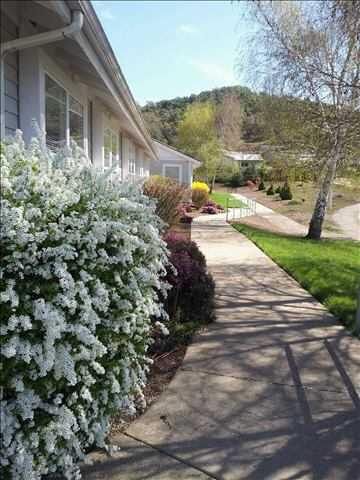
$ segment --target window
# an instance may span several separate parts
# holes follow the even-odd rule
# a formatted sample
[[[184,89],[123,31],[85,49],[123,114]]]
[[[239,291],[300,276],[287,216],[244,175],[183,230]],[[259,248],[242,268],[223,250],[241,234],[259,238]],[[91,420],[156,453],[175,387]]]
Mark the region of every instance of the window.
[[[163,174],[165,177],[169,177],[174,179],[178,181],[179,182],[181,182],[181,166],[179,165],[163,165]]]
[[[123,174],[123,137],[121,131],[119,134],[119,146],[118,157],[119,167],[121,171],[121,177]]]
[[[144,176],[147,177],[150,175],[149,166],[149,159],[145,153],[144,158]]]
[[[46,131],[46,140],[47,144],[51,149],[55,149],[68,143],[68,138],[72,138],[80,147],[84,148],[84,110],[82,105],[78,101],[68,94],[66,90],[55,81],[47,75],[45,75],[45,109]],[[67,136],[67,131],[70,134]]]
[[[133,175],[137,174],[136,173],[136,149],[134,144],[130,141],[129,142],[129,173]]]
[[[84,131],[83,124],[84,126],[83,117],[83,108],[81,104],[71,96],[69,98],[69,122],[70,138],[73,139],[82,149],[84,146]]]
[[[88,106],[88,155],[91,161],[93,161],[93,105],[92,101],[89,101]]]
[[[138,149],[138,167],[139,175],[142,179],[144,176],[144,154],[142,150],[140,149]]]
[[[110,129],[108,127],[104,132],[104,147],[103,162],[104,168],[108,168],[116,166],[119,166],[119,150],[118,135]]]
[[[46,76],[45,85],[45,99],[46,97],[45,105],[46,127],[46,141],[48,146],[53,149],[63,145],[66,143],[66,91],[50,78],[51,77]]]

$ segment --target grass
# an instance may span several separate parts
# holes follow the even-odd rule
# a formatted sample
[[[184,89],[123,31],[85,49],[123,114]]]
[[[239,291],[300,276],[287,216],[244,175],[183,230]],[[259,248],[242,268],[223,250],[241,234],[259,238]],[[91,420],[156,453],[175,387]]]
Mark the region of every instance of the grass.
[[[294,278],[307,290],[322,303],[350,330],[354,330],[357,302],[357,290],[359,286],[360,272],[360,244],[354,241],[342,240],[329,240],[313,241],[302,238],[288,236],[267,232],[243,225],[237,224],[233,226],[240,232],[244,234],[257,245],[280,266]]]
[[[260,203],[264,202],[264,204],[272,200],[271,204],[268,205],[270,208],[304,225],[308,225],[312,214],[319,187],[315,183],[309,182],[297,182],[291,184],[291,190],[293,194],[293,200],[289,201],[280,201],[279,196],[267,196],[265,191],[257,192],[257,199]],[[333,205],[332,209],[328,209],[324,225],[325,229],[331,231],[340,231],[338,227],[331,221],[331,215],[337,210],[342,208],[359,202],[360,194],[360,184],[357,178],[352,179],[336,179],[333,188]],[[274,182],[274,189],[282,183]],[[266,189],[271,184],[266,181]]]
[[[219,204],[224,208],[228,207],[231,208],[245,208],[246,204],[240,200],[239,200],[229,193],[225,192],[214,192],[209,195],[210,199]]]

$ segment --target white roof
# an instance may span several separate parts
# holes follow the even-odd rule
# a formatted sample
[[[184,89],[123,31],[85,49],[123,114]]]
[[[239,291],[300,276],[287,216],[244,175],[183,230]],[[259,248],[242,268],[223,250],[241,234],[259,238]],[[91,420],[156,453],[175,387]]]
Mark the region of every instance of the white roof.
[[[161,161],[167,161],[171,160],[178,161],[189,161],[195,169],[201,165],[201,162],[169,146],[155,140],[153,140],[155,146],[158,153],[159,159]]]
[[[257,153],[247,153],[231,151],[224,151],[225,156],[226,156],[236,161],[262,161],[263,159],[262,155]]]

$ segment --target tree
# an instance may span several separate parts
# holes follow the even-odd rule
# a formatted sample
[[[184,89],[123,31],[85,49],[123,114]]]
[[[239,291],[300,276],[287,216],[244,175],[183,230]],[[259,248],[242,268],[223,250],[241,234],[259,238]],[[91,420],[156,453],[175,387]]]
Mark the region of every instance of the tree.
[[[308,231],[308,237],[314,239],[320,238],[332,184],[339,166],[351,158],[360,141],[360,0],[333,0],[309,2],[286,2],[258,0],[250,4],[250,11],[258,26],[255,45],[263,81],[268,83],[270,77],[273,90],[303,99],[307,106],[307,124],[312,130],[311,138],[316,140],[316,154],[319,161],[319,189]]]
[[[218,88],[185,97],[179,97],[168,100],[163,100],[156,102],[149,102],[141,108],[150,130],[159,141],[164,141],[171,145],[175,146],[176,138],[176,130],[179,122],[183,116],[187,107],[192,104],[198,102],[211,102],[214,106],[217,113],[223,109],[228,112],[228,106],[235,115],[236,121],[226,123],[232,129],[235,124],[240,125],[239,132],[242,140],[247,142],[262,141],[265,133],[269,124],[264,121],[262,114],[262,103],[267,97],[265,94],[252,92],[248,87],[232,86]],[[220,139],[222,138],[221,127],[216,121],[217,132]],[[230,108],[237,103],[239,106],[239,110]],[[238,133],[234,132],[229,138],[236,138]],[[158,118],[160,121],[160,133],[157,128]],[[156,116],[147,116],[147,113],[154,113]],[[241,123],[238,122],[238,116],[241,116]],[[225,135],[224,137],[224,143],[226,146]]]
[[[201,161],[202,165],[196,170],[196,175],[210,185],[211,192],[215,181],[221,158],[221,151],[215,128],[215,110],[212,104],[208,102],[206,103],[194,103],[188,106],[183,117],[178,126],[176,146],[182,151]]]
[[[216,110],[215,124],[221,142],[224,147],[230,149],[236,149],[241,141],[241,137],[243,114],[238,96],[230,93],[224,97],[222,101],[218,106]]]
[[[145,121],[145,123],[147,127],[152,138],[164,143],[167,143],[167,140],[162,130],[162,122],[160,117],[159,114],[154,111],[150,110],[146,110],[148,111],[144,111],[142,115]]]

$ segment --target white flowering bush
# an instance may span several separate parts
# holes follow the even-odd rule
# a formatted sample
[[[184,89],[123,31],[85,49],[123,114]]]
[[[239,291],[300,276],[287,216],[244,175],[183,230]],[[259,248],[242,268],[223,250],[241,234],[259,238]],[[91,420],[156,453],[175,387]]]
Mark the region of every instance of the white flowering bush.
[[[47,152],[42,141],[35,140],[26,148],[18,131],[15,141],[3,144],[1,154],[1,254],[0,293],[2,385],[1,408],[1,463],[0,478],[22,480],[40,479],[42,475],[58,472],[69,478],[81,478],[77,463],[92,446],[104,446],[110,418],[115,411],[133,411],[141,400],[149,362],[145,354],[151,341],[152,318],[162,316],[162,307],[157,297],[166,287],[163,278],[166,273],[167,256],[165,244],[160,238],[161,221],[155,215],[155,205],[135,186],[117,184],[93,169],[77,149],[54,154]]]

